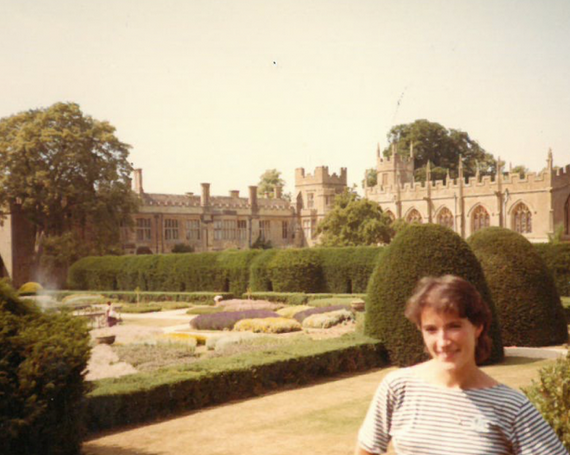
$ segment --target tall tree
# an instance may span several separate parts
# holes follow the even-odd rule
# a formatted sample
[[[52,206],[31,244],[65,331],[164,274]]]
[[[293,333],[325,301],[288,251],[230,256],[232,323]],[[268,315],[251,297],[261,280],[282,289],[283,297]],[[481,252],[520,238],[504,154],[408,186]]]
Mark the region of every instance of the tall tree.
[[[439,124],[425,120],[417,120],[412,123],[394,126],[388,134],[389,146],[382,152],[386,156],[392,152],[392,147],[395,146],[397,153],[405,157],[410,157],[410,146],[413,145],[415,171],[415,180],[420,181],[425,180],[425,166],[429,160],[432,166],[432,177],[442,178],[448,168],[452,178],[456,178],[460,155],[463,163],[465,177],[474,176],[478,167],[481,175],[488,175],[496,171],[496,164],[494,156],[487,152],[465,132],[453,129],[448,129]]]
[[[333,208],[317,226],[317,233],[320,237],[320,246],[351,246],[374,245],[385,243],[389,243],[393,235],[393,231],[390,225],[390,218],[385,214],[377,203],[360,197],[357,193],[350,189],[345,189],[345,191],[335,197]]]
[[[136,208],[136,200],[130,188],[131,166],[127,160],[129,147],[115,136],[115,128],[107,122],[96,120],[84,114],[76,103],[57,103],[47,108],[31,110],[0,119],[0,204],[6,208],[17,203],[35,230],[35,250],[39,257],[44,243],[53,254],[61,253],[69,255],[69,248],[79,249],[77,255],[107,252],[117,246],[119,239],[119,225],[130,223],[130,215]]]
[[[284,188],[285,182],[281,177],[281,172],[276,169],[268,169],[261,175],[260,180],[258,186],[258,195],[263,196],[267,196],[271,198],[275,197],[275,190],[277,186]]]

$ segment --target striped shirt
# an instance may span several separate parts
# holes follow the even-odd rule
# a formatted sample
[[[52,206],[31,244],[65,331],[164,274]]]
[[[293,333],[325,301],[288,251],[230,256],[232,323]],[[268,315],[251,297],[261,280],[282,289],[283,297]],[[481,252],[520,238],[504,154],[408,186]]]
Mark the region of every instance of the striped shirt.
[[[412,375],[409,369],[404,368],[388,374],[378,388],[359,433],[358,440],[361,447],[372,453],[385,453],[391,439],[397,454],[402,455],[545,455],[569,455],[551,428],[523,394],[502,384],[486,389],[447,389],[434,385]]]

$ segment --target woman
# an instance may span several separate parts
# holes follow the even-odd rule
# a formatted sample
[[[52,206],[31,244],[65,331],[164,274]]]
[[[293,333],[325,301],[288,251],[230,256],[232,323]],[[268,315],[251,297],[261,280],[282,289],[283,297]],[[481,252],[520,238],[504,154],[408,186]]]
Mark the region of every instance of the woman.
[[[429,361],[389,373],[379,386],[359,433],[356,453],[360,455],[385,453],[391,439],[397,454],[448,455],[486,454],[528,454],[569,455],[553,431],[523,394],[499,383],[482,371],[477,365],[489,357],[491,342],[488,334],[491,318],[490,311],[475,288],[462,278],[448,275],[440,278],[427,277],[421,280],[406,306],[405,316],[418,327],[422,334],[426,349],[431,357]]]

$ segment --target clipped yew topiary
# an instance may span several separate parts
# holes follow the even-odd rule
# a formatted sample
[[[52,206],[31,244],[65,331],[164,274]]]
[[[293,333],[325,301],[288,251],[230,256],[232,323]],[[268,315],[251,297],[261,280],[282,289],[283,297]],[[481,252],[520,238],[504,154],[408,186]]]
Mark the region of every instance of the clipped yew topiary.
[[[506,228],[490,227],[477,232],[469,238],[468,242],[481,264],[501,321],[502,338],[505,345],[524,346],[543,346],[566,343],[568,339],[567,327],[560,298],[550,272],[532,244],[523,236]]]
[[[544,261],[553,276],[559,295],[564,296],[570,296],[570,243],[544,243],[542,244],[534,244],[533,246]]]
[[[467,280],[475,286],[489,305],[493,316],[493,322],[489,334],[493,342],[493,346],[489,362],[501,361],[504,356],[503,346],[494,306],[481,266],[469,246],[460,236],[449,229],[435,224],[412,224],[401,231],[382,253],[369,283],[365,317],[365,333],[384,342],[392,363],[402,366],[408,366],[426,359],[422,338],[418,329],[404,317],[404,308],[418,281],[425,276],[440,276],[448,274],[459,276]]]
[[[29,304],[18,301],[13,291],[2,283],[0,290],[0,452],[12,455],[75,455],[80,453],[83,432],[82,423],[84,398],[86,391],[84,376],[89,354],[89,336],[84,322],[77,318],[62,314],[50,315],[40,313],[38,309]]]

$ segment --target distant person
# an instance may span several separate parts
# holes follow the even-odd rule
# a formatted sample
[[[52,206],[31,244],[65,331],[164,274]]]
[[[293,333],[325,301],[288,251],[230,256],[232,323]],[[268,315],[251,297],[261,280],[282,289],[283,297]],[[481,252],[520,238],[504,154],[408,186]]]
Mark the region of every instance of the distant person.
[[[118,323],[118,316],[116,312],[113,307],[112,302],[108,301],[107,304],[106,315],[106,319],[108,327],[112,327]]]
[[[551,428],[523,394],[499,383],[480,369],[478,365],[489,357],[492,343],[488,335],[492,315],[476,288],[462,278],[449,275],[439,278],[428,277],[421,280],[407,303],[405,315],[421,332],[430,360],[411,367],[399,369],[388,374],[378,388],[359,433],[356,454],[362,455],[386,453],[388,444],[392,440],[396,454],[449,455],[484,454],[489,455],[519,454],[530,455],[569,455]]]

